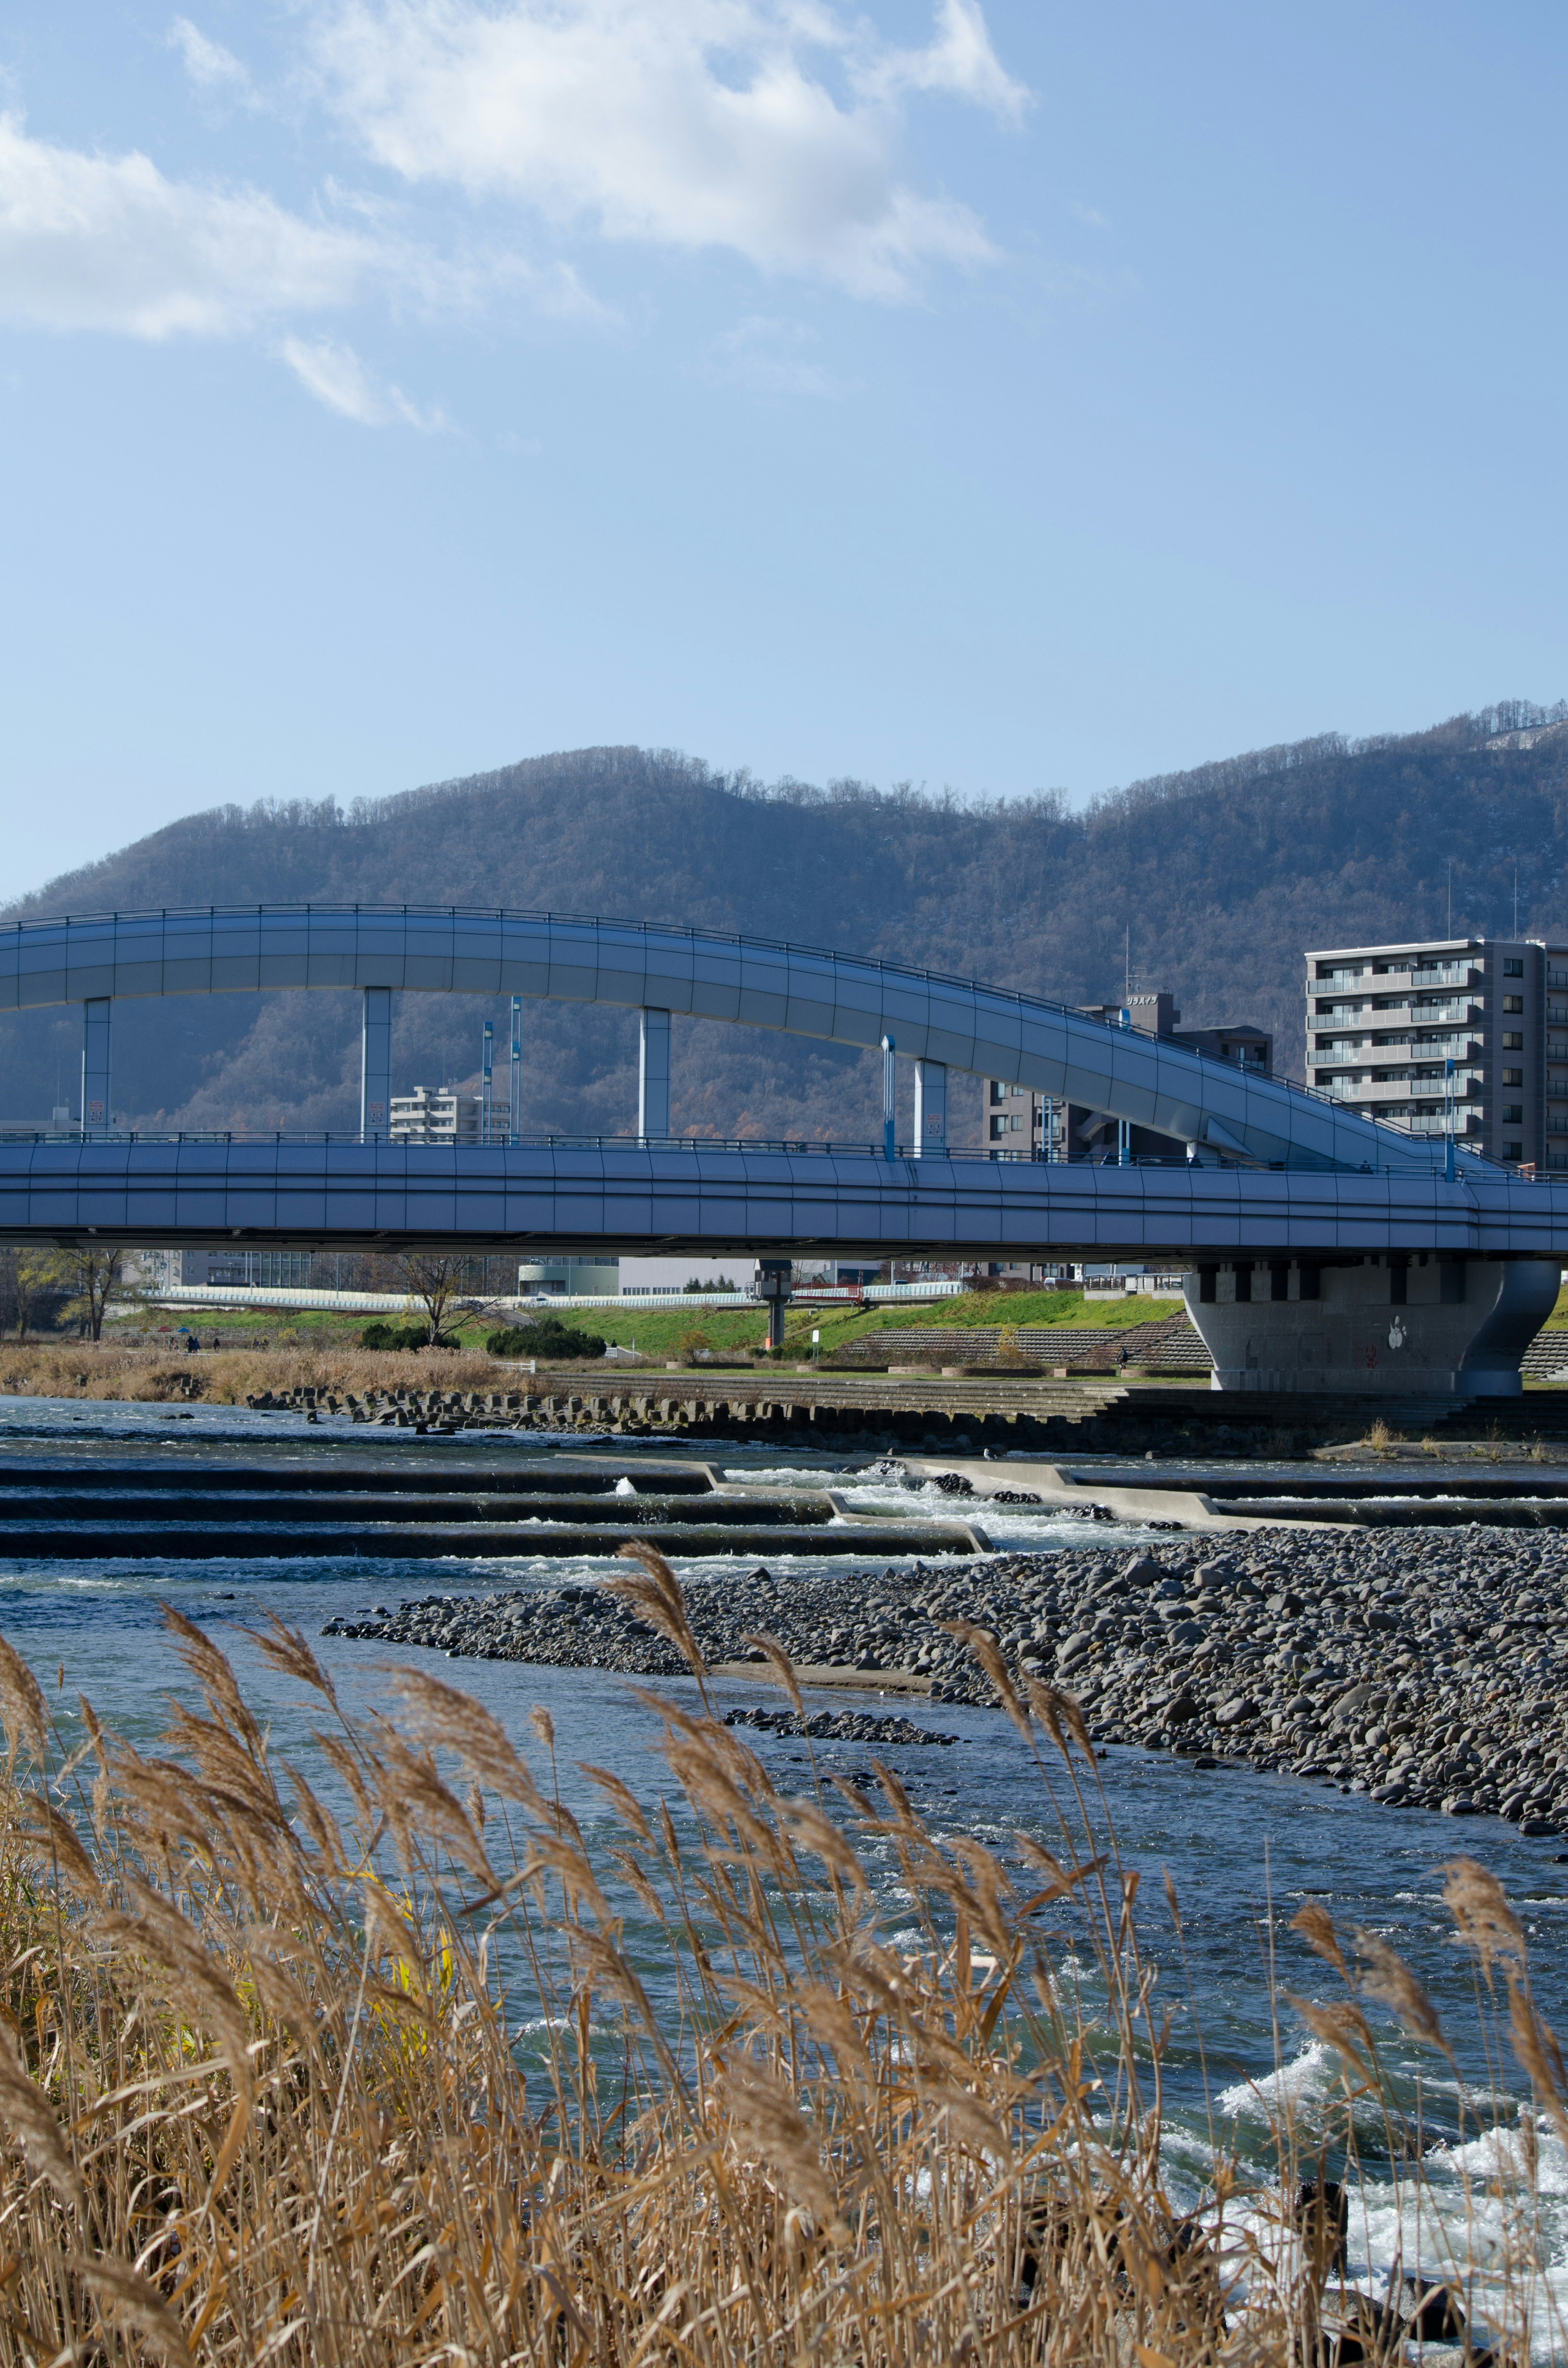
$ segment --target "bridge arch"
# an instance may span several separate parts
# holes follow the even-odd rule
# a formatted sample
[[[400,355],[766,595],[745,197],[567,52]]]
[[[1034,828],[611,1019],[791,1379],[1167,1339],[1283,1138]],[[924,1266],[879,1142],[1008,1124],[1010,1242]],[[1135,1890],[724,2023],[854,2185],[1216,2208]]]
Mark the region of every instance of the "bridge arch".
[[[225,906],[23,921],[0,928],[0,1011],[80,1003],[85,1007],[84,1124],[95,1102],[108,1119],[108,1012],[114,999],[198,993],[329,989],[364,994],[368,1101],[376,1061],[385,1061],[387,1000],[392,991],[465,993],[639,1008],[654,1020],[653,1064],[657,1073],[659,1020],[671,1013],[767,1029],[867,1050],[890,1039],[909,1058],[936,1108],[947,1069],[1002,1077],[1176,1139],[1268,1165],[1350,1171],[1440,1168],[1445,1147],[1380,1124],[1279,1078],[1252,1075],[1189,1048],[1104,1023],[1048,999],[891,962],[748,936],[647,923],[456,907],[313,905]]]

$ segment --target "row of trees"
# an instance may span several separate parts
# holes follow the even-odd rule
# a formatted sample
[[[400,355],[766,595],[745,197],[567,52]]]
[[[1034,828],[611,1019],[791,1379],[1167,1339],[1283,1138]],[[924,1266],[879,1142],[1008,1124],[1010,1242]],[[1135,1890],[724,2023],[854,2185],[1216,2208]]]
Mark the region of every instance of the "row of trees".
[[[98,1341],[110,1308],[144,1296],[133,1275],[131,1253],[108,1247],[51,1248],[13,1246],[0,1248],[0,1337],[25,1340],[30,1332],[73,1324],[82,1336]],[[358,1260],[349,1288],[407,1293],[423,1307],[432,1338],[441,1341],[457,1302],[474,1300],[472,1258],[410,1251],[397,1254],[369,1254]],[[478,1302],[487,1312],[490,1294],[480,1292]]]
[[[0,1249],[0,1338],[11,1333],[19,1342],[41,1324],[74,1323],[82,1336],[99,1340],[109,1306],[128,1293],[124,1253],[113,1249],[15,1247]]]

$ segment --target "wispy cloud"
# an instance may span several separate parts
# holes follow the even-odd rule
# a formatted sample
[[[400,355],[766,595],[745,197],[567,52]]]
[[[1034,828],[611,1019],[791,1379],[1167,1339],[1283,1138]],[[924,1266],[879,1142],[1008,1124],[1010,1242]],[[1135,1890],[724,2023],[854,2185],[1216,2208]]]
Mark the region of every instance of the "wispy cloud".
[[[283,315],[344,306],[389,268],[385,247],[360,232],[305,220],[255,188],[170,181],[144,154],[90,154],[32,139],[16,115],[0,115],[0,317],[58,329],[99,329],[155,340],[178,333],[229,335]]]
[[[1074,219],[1085,226],[1096,229],[1106,229],[1110,226],[1108,219],[1102,211],[1082,201],[1075,201],[1072,204],[1071,211]]]
[[[910,50],[889,49],[874,54],[860,76],[862,85],[888,92],[903,89],[950,94],[1016,120],[1023,115],[1031,100],[1027,87],[1006,73],[994,52],[979,0],[941,0],[936,36],[926,47]]]
[[[819,334],[803,323],[764,316],[750,316],[712,341],[706,355],[710,376],[767,395],[837,398],[852,391],[813,355]]]
[[[450,425],[437,405],[421,410],[393,384],[377,385],[351,347],[327,338],[310,341],[290,336],[279,347],[280,356],[316,401],[344,417],[364,426],[405,425],[427,433],[446,430]]]
[[[765,271],[814,274],[864,298],[904,297],[926,263],[983,263],[994,251],[977,217],[958,200],[922,194],[899,176],[894,161],[903,97],[911,91],[942,92],[1014,116],[1027,98],[996,61],[977,0],[943,0],[933,41],[915,50],[879,43],[825,0],[321,0],[309,36],[323,90],[367,154],[410,182],[437,181],[522,202],[557,224],[588,224],[611,239],[733,251]]]
[[[201,32],[188,17],[177,17],[172,20],[165,37],[168,46],[179,51],[189,81],[203,96],[254,106],[259,101],[246,66],[228,50]]]

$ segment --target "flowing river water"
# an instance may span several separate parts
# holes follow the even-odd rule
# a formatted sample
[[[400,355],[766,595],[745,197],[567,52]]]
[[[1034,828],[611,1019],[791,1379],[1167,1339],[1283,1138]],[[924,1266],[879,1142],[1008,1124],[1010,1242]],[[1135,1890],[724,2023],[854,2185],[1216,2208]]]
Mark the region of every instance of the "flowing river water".
[[[1335,1980],[1288,1927],[1304,1900],[1321,1902],[1343,1931],[1364,1927],[1397,1949],[1426,1987],[1460,2048],[1471,2100],[1501,2104],[1501,2132],[1480,2136],[1443,2065],[1405,2039],[1381,2008],[1368,2009],[1408,2100],[1420,2082],[1428,2177],[1424,2219],[1380,2168],[1378,2128],[1369,2120],[1349,2241],[1351,2272],[1373,2287],[1395,2266],[1464,2267],[1483,2304],[1488,2273],[1518,2226],[1523,2155],[1535,2145],[1540,2284],[1535,2356],[1568,2358],[1568,2157],[1549,2129],[1520,2119],[1527,2086],[1510,2056],[1488,2063],[1480,2045],[1472,1960],[1457,1947],[1441,1896],[1441,1864],[1464,1850],[1497,1875],[1526,1922],[1537,2004],[1559,2032],[1568,2030],[1568,1845],[1527,1841],[1501,1820],[1450,1821],[1242,1767],[1200,1769],[1175,1756],[1111,1747],[1098,1768],[1124,1861],[1142,1871],[1142,1929],[1176,2017],[1165,2097],[1167,2154],[1176,2197],[1198,2203],[1217,2146],[1231,2145],[1268,2177],[1267,2110],[1289,2100],[1309,2141],[1337,2092],[1336,2064],[1295,2018],[1285,1993],[1333,1998]],[[203,1625],[230,1657],[278,1750],[327,1781],[310,1735],[321,1709],[264,1663],[245,1630],[269,1612],[305,1632],[350,1713],[386,1703],[386,1663],[400,1653],[475,1695],[537,1760],[529,1711],[542,1705],[556,1722],[561,1791],[592,1839],[604,1805],[574,1763],[597,1761],[648,1797],[659,1785],[658,1724],[624,1679],[603,1671],[474,1659],[320,1635],[324,1622],[435,1591],[459,1596],[604,1577],[616,1566],[601,1557],[420,1560],[247,1557],[243,1521],[221,1560],[0,1560],[0,1626],[42,1680],[68,1740],[80,1736],[79,1692],[109,1725],[145,1748],[162,1730],[167,1699],[188,1686],[160,1616],[166,1602]],[[237,1409],[11,1399],[0,1406],[0,1468],[21,1458],[127,1465],[153,1449],[198,1474],[204,1463],[242,1462],[248,1450],[312,1459],[333,1444],[329,1425]],[[1020,1738],[999,1713],[835,1688],[807,1705],[897,1712],[959,1739],[952,1748],[885,1751],[936,1831],[968,1831],[1006,1856],[1020,1827],[1056,1845],[1056,1824]],[[866,1463],[708,1441],[702,1458],[748,1486],[835,1486],[856,1508],[915,1520],[950,1510],[941,1500],[864,1472]],[[986,1511],[986,1530],[999,1549],[1129,1548],[1151,1543],[1150,1533],[1015,1508]],[[479,1444],[495,1464],[584,1458],[585,1441],[498,1433]],[[841,1574],[847,1598],[869,1565],[846,1540],[843,1554],[767,1558],[774,1576]],[[747,1738],[792,1790],[806,1778],[800,1741],[750,1732]],[[475,1440],[388,1440],[384,1452],[433,1467],[477,1447]],[[819,1764],[850,1776],[869,1769],[868,1746],[818,1745]],[[721,1705],[776,1704],[778,1693],[740,1679],[718,1680]],[[608,1440],[589,1452],[635,1478],[640,1445]],[[687,1566],[708,1577],[753,1568],[756,1553]],[[901,1901],[891,1861],[881,1863],[884,1909],[895,1931]],[[658,1680],[675,1700],[695,1703],[691,1680]],[[1165,1897],[1167,1874],[1181,1908],[1179,1941]]]

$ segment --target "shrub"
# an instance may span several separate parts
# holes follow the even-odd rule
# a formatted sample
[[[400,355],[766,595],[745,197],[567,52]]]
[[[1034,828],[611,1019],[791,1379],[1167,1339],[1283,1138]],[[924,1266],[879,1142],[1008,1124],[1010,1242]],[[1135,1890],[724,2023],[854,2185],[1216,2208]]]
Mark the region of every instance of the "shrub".
[[[559,1319],[548,1317],[531,1324],[506,1328],[488,1335],[484,1345],[489,1355],[510,1360],[524,1358],[551,1360],[604,1356],[608,1343],[600,1337],[583,1332],[561,1323]]]
[[[369,1349],[393,1350],[419,1350],[429,1346],[447,1347],[455,1345],[444,1337],[433,1342],[428,1325],[408,1324],[399,1326],[379,1321],[366,1326],[360,1336],[360,1347]]]

